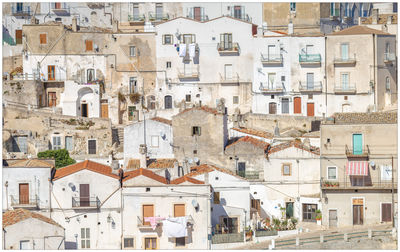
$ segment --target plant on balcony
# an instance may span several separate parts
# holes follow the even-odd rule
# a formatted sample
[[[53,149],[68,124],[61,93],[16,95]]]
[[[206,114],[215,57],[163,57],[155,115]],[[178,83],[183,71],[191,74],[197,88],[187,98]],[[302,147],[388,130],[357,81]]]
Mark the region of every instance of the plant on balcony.
[[[289,230],[293,230],[296,229],[296,224],[297,226],[298,220],[296,218],[292,217],[290,219]]]
[[[318,221],[322,220],[322,215],[320,210],[318,210],[320,209],[316,210],[316,220]]]
[[[274,230],[280,230],[281,226],[281,221],[279,219],[273,218],[272,223],[273,221],[273,225],[272,226]]]
[[[288,220],[286,219],[282,221],[281,224],[281,230],[288,230]]]
[[[139,103],[141,96],[139,93],[131,93],[130,95],[129,93],[129,98],[131,102],[135,104]]]

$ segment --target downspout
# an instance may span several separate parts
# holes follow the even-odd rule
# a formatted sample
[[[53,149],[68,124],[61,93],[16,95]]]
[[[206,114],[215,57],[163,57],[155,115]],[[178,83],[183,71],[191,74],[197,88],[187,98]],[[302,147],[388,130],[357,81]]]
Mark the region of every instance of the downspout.
[[[6,208],[8,211],[8,182],[7,180],[5,184],[6,190]]]
[[[122,192],[123,188],[121,185],[121,191],[120,195],[121,199],[120,198],[121,202],[121,212],[120,210],[121,214],[121,236],[120,247],[122,251],[123,248],[123,222],[124,224],[123,219],[123,214],[124,210],[123,212],[124,206],[123,196]]]
[[[376,43],[376,36],[377,35],[373,34],[373,77],[373,82],[374,102],[374,112],[378,111],[377,110],[377,94],[376,89],[377,91],[376,74],[376,47],[375,49]]]
[[[109,15],[110,15],[110,25],[112,25],[112,13],[109,13],[105,12],[105,7],[106,9],[105,5],[103,9],[104,12],[104,16]],[[110,4],[111,3],[108,3],[108,7]]]
[[[5,228],[3,228],[3,249],[6,250],[6,236],[7,230],[6,232]]]
[[[325,67],[324,65],[325,71],[324,75],[325,81],[325,114],[327,118],[328,115],[327,110],[328,112],[327,103],[328,105],[327,98],[327,93],[328,95],[327,87],[328,83],[327,72],[327,60],[326,62],[327,56],[327,37],[325,34],[325,63],[324,61]]]

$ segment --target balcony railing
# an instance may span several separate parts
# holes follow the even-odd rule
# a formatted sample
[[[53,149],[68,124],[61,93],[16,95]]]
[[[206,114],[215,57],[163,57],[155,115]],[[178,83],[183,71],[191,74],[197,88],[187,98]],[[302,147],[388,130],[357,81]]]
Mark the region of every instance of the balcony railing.
[[[145,20],[145,16],[144,14],[142,15],[128,15],[128,21],[131,22],[144,22]]]
[[[391,181],[364,181],[366,182],[358,181],[359,182],[351,181],[339,181],[324,180],[321,184],[321,188],[324,189],[328,190],[347,189],[389,189],[393,188],[397,189],[397,182],[393,182],[393,186]]]
[[[238,74],[237,73],[233,74],[231,77],[223,76],[222,74],[218,74],[220,75],[220,83],[223,84],[236,84],[240,82],[240,79]]]
[[[51,3],[51,8],[53,12],[57,15],[62,16],[66,16],[70,15],[70,8],[67,3],[63,2],[65,3],[58,2],[60,3]]]
[[[21,6],[23,7],[12,6],[12,15],[15,16],[30,16],[31,14],[30,6]]]
[[[394,53],[385,53],[384,56],[384,61],[385,63],[392,62],[396,60],[396,57]]]
[[[217,49],[221,56],[222,55],[235,55],[240,54],[240,48],[239,44],[235,42],[236,43],[218,43],[217,45]]]
[[[354,57],[350,58],[352,57],[344,58],[340,57],[334,58],[334,65],[339,65],[343,66],[348,65],[352,65],[356,64],[356,57],[354,54]]]
[[[169,20],[169,14],[167,13],[159,13],[149,12],[148,15],[150,21],[154,21]]]
[[[237,171],[236,174],[237,175],[244,178],[251,179],[259,179],[259,176],[260,172],[256,171]]]
[[[178,68],[178,78],[181,80],[198,80],[199,78],[199,65],[191,67],[184,69],[186,68]]]
[[[359,153],[354,151],[354,149],[348,147],[348,145],[345,145],[345,153],[347,157],[368,157],[370,154],[369,146],[367,145],[363,146],[361,153],[360,151]]]
[[[299,60],[300,64],[320,64],[321,62],[321,55],[319,54],[299,54]]]
[[[262,64],[267,65],[271,65],[282,64],[283,62],[283,58],[282,54],[261,54],[261,60]]]
[[[72,197],[72,207],[75,208],[81,209],[88,208],[99,208],[100,204],[98,197]]]
[[[248,14],[247,14],[243,12],[242,13],[235,15],[234,13],[229,15],[231,17],[239,19],[244,21],[251,22],[251,19]]]
[[[24,73],[26,74],[21,73],[17,73],[17,74],[11,76],[10,79],[15,80],[40,80],[40,78],[39,74],[32,74]]]
[[[299,85],[299,91],[302,92],[322,92],[322,83],[321,81],[317,82],[301,82],[300,80]]]
[[[39,206],[38,201],[36,194],[35,197],[23,196],[17,197],[12,195],[10,196],[11,200],[11,206],[15,208],[39,208],[37,207]]]
[[[208,21],[209,19],[208,15],[196,15],[196,16],[192,13],[191,13],[187,15],[187,18],[193,19],[199,21],[203,22],[204,21]]]
[[[345,85],[341,84],[342,85],[337,84],[339,85],[335,85],[334,90],[335,93],[340,94],[355,94],[356,92],[356,85],[354,84],[349,84]]]
[[[261,92],[268,93],[279,93],[284,92],[284,89],[281,83],[277,82],[276,82],[273,84],[266,82],[261,82],[260,84],[260,88],[259,88]]]

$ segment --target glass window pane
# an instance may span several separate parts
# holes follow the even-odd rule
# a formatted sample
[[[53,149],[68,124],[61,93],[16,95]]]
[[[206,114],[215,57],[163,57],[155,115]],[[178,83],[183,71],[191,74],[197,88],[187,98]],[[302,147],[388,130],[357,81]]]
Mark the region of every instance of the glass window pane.
[[[86,248],[85,244],[85,240],[81,240],[81,248]]]
[[[86,243],[86,248],[90,248],[90,240],[87,240]]]
[[[85,229],[83,228],[81,228],[81,238],[85,238]]]
[[[328,167],[328,178],[331,179],[336,179],[336,167]]]
[[[86,228],[86,238],[90,238],[90,229],[88,228]]]

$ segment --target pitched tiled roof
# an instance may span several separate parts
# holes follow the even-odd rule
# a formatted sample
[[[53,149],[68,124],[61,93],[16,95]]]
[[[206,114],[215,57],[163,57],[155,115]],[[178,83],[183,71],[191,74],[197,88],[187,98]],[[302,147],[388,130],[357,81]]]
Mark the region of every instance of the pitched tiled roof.
[[[391,35],[391,34],[364,26],[357,25],[359,26],[353,26],[331,34],[327,34],[330,35],[353,35],[370,34],[387,35]]]
[[[173,168],[174,166],[177,161],[176,159],[150,159],[148,160],[147,161],[147,168],[150,169],[170,168]],[[142,168],[144,167],[140,167],[140,160],[138,159],[130,159],[126,168],[129,169],[135,169]]]
[[[166,178],[162,177],[163,176],[158,175],[151,171],[146,169],[141,168],[131,171],[125,172],[124,175],[123,181],[125,181],[142,175],[157,181],[163,183],[163,184],[167,184],[167,182]]]
[[[243,133],[252,135],[265,138],[272,139],[274,135],[271,133],[264,131],[257,130],[248,128],[234,128],[232,129]]]
[[[158,117],[154,117],[149,120],[151,120],[160,122],[165,124],[172,125],[172,121],[164,118]]]
[[[62,226],[53,220],[40,214],[23,209],[19,208],[19,209],[12,210],[6,211],[8,212],[3,213],[3,228],[17,223],[29,218],[34,218],[50,224],[58,226],[62,228],[64,228]]]
[[[390,16],[392,16],[392,24],[397,24],[398,20],[397,19],[397,14],[379,14],[378,20],[377,24],[387,24],[387,21]],[[368,17],[362,17],[361,20],[361,24],[372,24],[372,16]]]
[[[261,148],[265,150],[267,149],[269,145],[268,143],[257,139],[249,136],[245,136],[238,139],[238,140],[232,143],[227,146],[226,145],[226,149],[230,148],[235,145],[239,143],[240,143],[244,142],[249,143],[255,146],[256,147]]]
[[[48,168],[53,168],[54,166],[54,160],[34,159],[24,159],[20,160],[5,160],[4,165],[4,166],[11,167],[22,167],[39,168],[43,168],[41,167]]]
[[[194,184],[204,184],[204,182],[190,177],[188,176],[183,176],[181,177],[180,177],[176,179],[171,181],[170,184],[179,184],[183,183],[187,181]]]
[[[105,165],[95,162],[89,160],[85,160],[85,161],[71,165],[58,169],[57,170],[55,175],[54,180],[56,180],[74,173],[85,169],[105,175],[114,178],[119,179],[118,175],[112,173],[112,168],[109,166]]]
[[[294,140],[292,141],[284,142],[284,143],[277,145],[273,146],[268,153],[268,155],[288,148],[293,146],[294,147],[307,151],[316,155],[319,155],[320,153],[320,149],[317,147],[312,147],[314,146],[307,147],[304,145],[299,141]]]
[[[203,106],[199,107],[194,107],[186,109],[180,112],[178,115],[185,113],[189,111],[196,110],[202,110],[206,112],[211,113],[216,115],[217,114],[221,114],[222,116],[222,113],[217,111],[216,109],[208,107],[209,106]]]
[[[191,172],[185,175],[185,176],[192,177],[197,176],[202,174],[211,172],[215,170],[221,172],[234,176],[241,179],[246,180],[246,179],[242,177],[237,175],[233,172],[229,170],[222,168],[209,164],[202,164],[198,166],[191,167]]]

